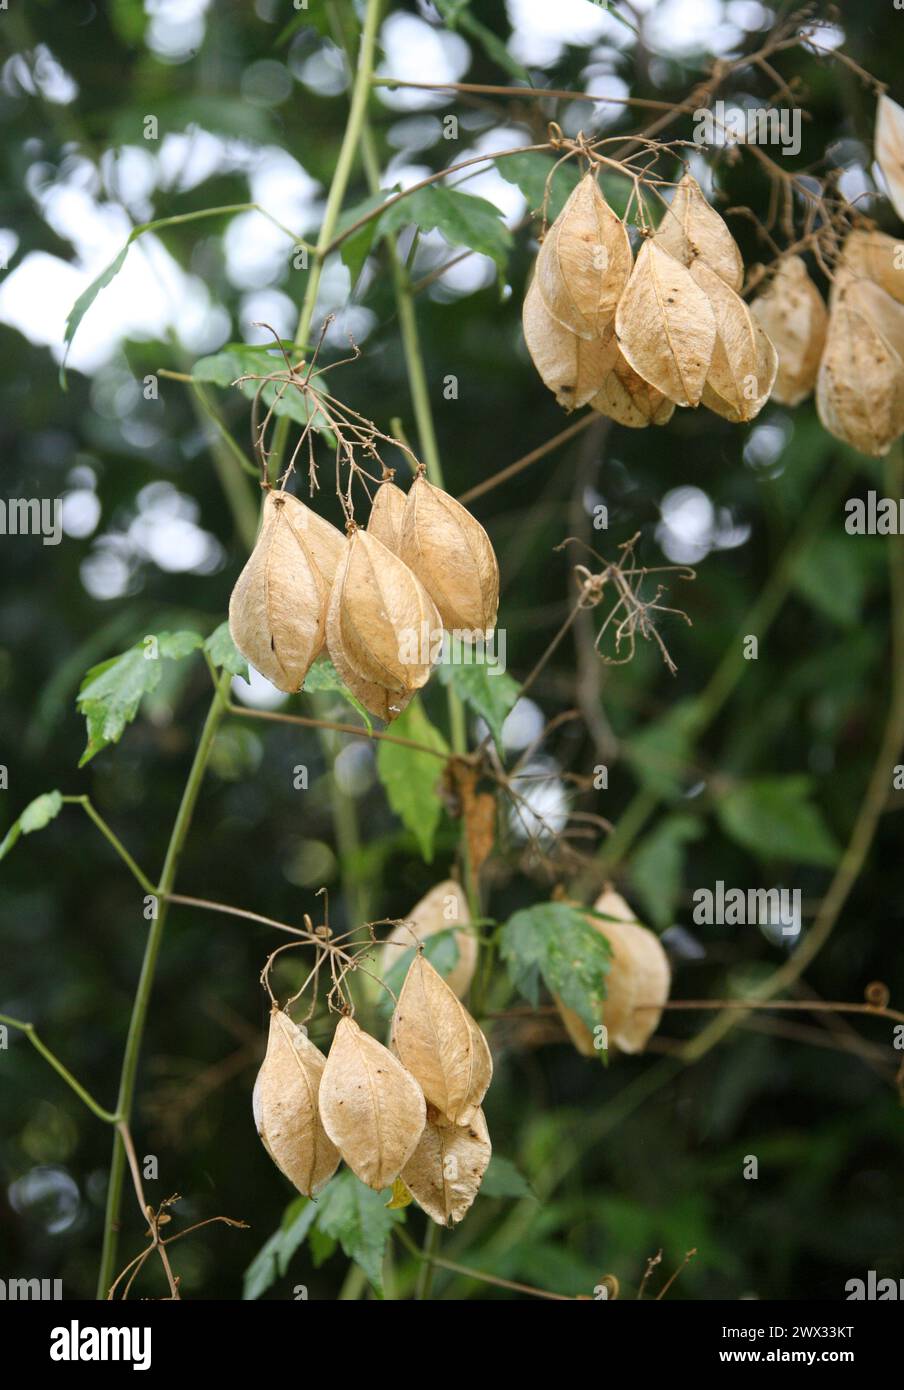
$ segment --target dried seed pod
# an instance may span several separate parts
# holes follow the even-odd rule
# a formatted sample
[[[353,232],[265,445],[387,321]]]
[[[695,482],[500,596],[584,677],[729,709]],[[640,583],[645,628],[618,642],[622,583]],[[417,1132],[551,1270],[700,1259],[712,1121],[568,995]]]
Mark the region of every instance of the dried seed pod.
[[[337,570],[327,614],[327,647],[341,676],[343,666],[353,671],[362,682],[385,689],[402,697],[409,697],[426,683],[441,644],[441,621],[434,604],[413,571],[377,539],[359,528],[351,535],[343,565]]]
[[[343,533],[294,496],[286,492],[275,492],[271,495],[282,504],[286,520],[299,540],[304,544],[321,574],[328,593],[332,585],[336,570],[346,551],[347,542]]]
[[[499,593],[499,571],[493,547],[484,529],[463,505],[423,477],[417,477],[409,490],[399,536],[398,555],[419,578],[436,605],[444,626],[449,630],[489,632],[495,627]]]
[[[904,428],[904,308],[868,280],[849,280],[837,294],[831,307],[826,341],[817,379],[816,402],[820,421],[831,434],[873,458],[885,455]]]
[[[385,939],[380,951],[379,972],[385,979],[392,967],[408,949],[438,932],[448,930],[457,923],[466,926],[470,921],[467,899],[461,886],[450,879],[439,884],[428,892],[405,917],[403,923],[394,927]],[[478,946],[476,936],[465,930],[457,930],[454,937],[458,952],[458,959],[446,979],[448,986],[460,999],[467,993],[477,964]]]
[[[604,381],[601,389],[589,404],[593,409],[617,422],[630,428],[641,428],[651,425],[665,425],[671,418],[675,409],[675,404],[642,378],[619,353],[617,361]]]
[[[828,316],[822,297],[808,274],[804,261],[799,256],[788,256],[781,261],[768,287],[750,306],[752,314],[774,345],[778,356],[778,367],[771,398],[785,406],[793,406],[804,400],[813,390],[824,345]]]
[[[284,494],[270,494],[266,497],[262,528],[254,549],[232,591],[229,608],[230,633],[237,648],[248,661],[281,691],[298,692],[308,671],[323,644],[328,590],[309,549],[289,520]]]
[[[363,677],[349,660],[341,643],[341,632],[337,614],[330,620],[334,603],[338,604],[337,590],[335,583],[331,595],[327,626],[327,648],[333,664],[342,682],[353,696],[370,712],[388,724],[400,715],[410,702],[414,692],[404,695]]]
[[[594,904],[595,911],[615,920],[603,921],[591,917],[590,922],[610,943],[612,955],[606,982],[607,997],[603,1003],[601,1021],[606,1026],[608,1047],[629,1054],[641,1052],[658,1025],[661,1017],[661,1007],[638,1009],[639,1005],[661,1006],[668,998],[671,974],[668,959],[659,939],[654,933],[638,923],[628,904],[614,891],[607,889]],[[556,1000],[560,1015],[577,1050],[587,1056],[598,1055],[593,1035],[580,1016]]]
[[[483,1111],[478,1108],[468,1125],[450,1125],[435,1108],[428,1105],[425,1129],[417,1148],[402,1173],[402,1179],[422,1209],[439,1225],[451,1226],[460,1222],[474,1201],[492,1154],[492,1148]]]
[[[708,202],[696,180],[689,173],[682,178],[654,236],[657,245],[687,267],[699,259],[713,270],[735,291],[740,290],[743,280],[743,262],[739,248],[723,219]]]
[[[414,1077],[388,1049],[361,1029],[351,1018],[343,1017],[338,1023],[322,1077],[319,1096],[320,1114],[325,1130],[347,1164],[364,1183],[378,1191],[392,1185],[416,1149],[425,1125],[426,1107],[423,1092]]]
[[[717,336],[702,398],[703,404],[734,423],[748,422],[757,415],[770,395],[778,369],[778,356],[772,343],[744,301],[706,264],[698,260],[691,266],[691,275],[708,296],[716,319]]]
[[[267,1052],[254,1086],[253,1108],[256,1127],[268,1154],[283,1173],[304,1196],[313,1196],[323,1187],[338,1167],[341,1155],[329,1138],[320,1119],[318,1095],[326,1058],[286,1013],[275,1007],[271,1012]]]
[[[849,234],[843,245],[840,266],[850,271],[859,278],[868,278],[877,284],[899,303],[904,303],[904,241],[876,230],[856,229]]]
[[[875,141],[875,156],[886,183],[890,200],[899,217],[904,218],[904,109],[885,94],[881,94],[878,102]]]
[[[621,351],[631,367],[646,381],[678,405],[699,405],[711,363],[716,337],[716,321],[709,298],[686,268],[653,241],[645,241],[616,313],[616,333]]]
[[[368,533],[378,539],[391,551],[398,553],[399,533],[406,502],[406,494],[390,480],[384,480],[378,488],[373,501],[367,527]]]
[[[392,1018],[392,1044],[402,1062],[417,1080],[427,1099],[450,1123],[467,1125],[481,1104],[492,1077],[492,1059],[486,1039],[475,1021],[448,985],[423,955],[417,954],[410,966]]]
[[[606,201],[593,176],[588,173],[575,188],[544,239],[537,260],[535,279],[547,310],[560,324],[583,339],[596,340],[612,320],[632,267],[632,252],[626,228]]]
[[[522,318],[525,341],[532,360],[545,385],[555,394],[557,402],[567,410],[572,410],[585,404],[597,393],[617,354],[614,331],[609,327],[600,338],[590,341],[581,338],[563,327],[547,310],[534,275],[524,301]]]

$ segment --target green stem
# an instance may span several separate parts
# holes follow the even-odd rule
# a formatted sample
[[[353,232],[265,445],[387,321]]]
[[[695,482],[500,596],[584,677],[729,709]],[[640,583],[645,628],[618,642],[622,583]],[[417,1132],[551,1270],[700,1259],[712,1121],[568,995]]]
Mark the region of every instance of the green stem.
[[[231,676],[225,671],[221,676],[200,737],[171,834],[159,883],[155,891],[158,898],[157,915],[152,921],[147,940],[123,1055],[116,1115],[127,1125],[131,1118],[140,1050],[168,908],[167,895],[172,891],[180,857],[192,818],[216,733],[227,706],[226,697]],[[118,1132],[114,1140],[105,1218],[104,1238],[97,1293],[98,1299],[105,1299],[114,1275],[126,1154]]]
[[[32,1024],[0,1013],[0,1023],[21,1030],[35,1049],[61,1077],[92,1113],[105,1122],[111,1124],[118,1124],[119,1116],[103,1108],[75,1078],[72,1074],[39,1037]]]
[[[434,1271],[434,1261],[438,1253],[439,1241],[439,1228],[433,1221],[428,1219],[421,1252],[422,1263],[419,1271],[415,1293],[415,1300],[424,1302],[430,1298]]]
[[[96,810],[88,796],[62,796],[63,803],[80,805],[129,869],[133,876],[146,893],[152,894],[156,891],[154,886],[138,865],[106,822]]]

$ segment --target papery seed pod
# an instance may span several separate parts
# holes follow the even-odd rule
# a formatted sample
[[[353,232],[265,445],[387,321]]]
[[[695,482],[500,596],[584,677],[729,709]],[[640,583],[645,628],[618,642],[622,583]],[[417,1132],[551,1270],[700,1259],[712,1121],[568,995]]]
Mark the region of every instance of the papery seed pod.
[[[306,547],[321,574],[328,593],[332,585],[337,567],[345,555],[347,541],[343,533],[294,496],[286,492],[275,492],[271,495],[283,505],[285,517],[295,534]]]
[[[830,312],[826,341],[817,379],[816,402],[820,421],[831,434],[871,457],[883,457],[904,430],[904,308],[868,280],[852,280],[837,294]]]
[[[822,297],[808,274],[804,261],[799,256],[789,256],[782,259],[767,289],[752,302],[751,312],[774,345],[778,356],[778,367],[771,399],[790,407],[802,402],[813,390],[824,345],[828,316]]]
[[[637,1005],[661,1006],[668,999],[671,975],[668,959],[658,937],[651,931],[638,923],[628,904],[614,891],[607,889],[594,903],[594,910],[613,920],[587,919],[610,943],[612,956],[606,979],[606,998],[603,1003],[601,1021],[607,1032],[608,1048],[629,1054],[641,1052],[660,1023],[662,1009],[658,1007],[638,1009]],[[579,1015],[556,1000],[560,1015],[577,1050],[587,1056],[598,1055],[593,1035]]]
[[[338,1023],[322,1077],[319,1096],[320,1114],[325,1130],[347,1164],[364,1183],[378,1191],[392,1185],[416,1149],[425,1125],[426,1107],[422,1090],[412,1075],[390,1051],[363,1030],[350,1018],[344,1016]]]
[[[327,1059],[286,1013],[274,1007],[271,1013],[267,1051],[254,1086],[253,1108],[256,1127],[269,1156],[301,1194],[309,1197],[315,1195],[333,1175],[340,1161],[340,1154],[329,1138],[320,1119],[317,1096]]]
[[[441,619],[425,588],[409,567],[375,537],[358,528],[350,537],[346,557],[336,574],[327,615],[327,647],[339,673],[343,664],[353,670],[362,681],[380,687],[406,698],[426,684],[441,643]]]
[[[398,553],[399,532],[406,503],[406,494],[390,480],[386,480],[381,483],[376,492],[367,525],[368,534],[374,536],[393,552]]]
[[[499,571],[494,550],[485,530],[461,503],[423,477],[416,477],[409,490],[399,535],[398,555],[419,578],[436,605],[444,626],[447,630],[490,632],[495,626],[499,594]]]
[[[633,258],[626,228],[606,201],[594,177],[588,173],[574,189],[543,241],[536,263],[536,282],[546,307],[554,319],[581,338],[591,340],[599,338],[603,330],[611,324],[618,301],[630,274]]]
[[[774,346],[744,301],[707,265],[698,260],[692,264],[690,273],[709,298],[716,320],[717,336],[702,398],[703,404],[734,423],[746,422],[755,418],[769,397],[777,374],[778,358]]]
[[[283,494],[270,494],[266,498],[262,528],[255,546],[231,593],[228,624],[236,647],[254,667],[281,691],[298,692],[308,671],[323,644],[328,590],[310,551],[290,522]]]
[[[417,1148],[402,1173],[402,1179],[422,1209],[439,1225],[450,1226],[460,1222],[474,1201],[492,1154],[492,1148],[483,1111],[478,1108],[468,1125],[452,1125],[432,1106],[428,1105],[425,1129]]]
[[[389,724],[402,713],[413,697],[414,692],[403,695],[396,691],[364,678],[350,662],[341,643],[341,625],[333,606],[338,610],[339,599],[335,583],[331,595],[327,626],[327,647],[330,658],[342,682],[353,696],[372,714]]]
[[[403,923],[394,927],[381,946],[379,960],[379,972],[384,979],[407,949],[441,931],[448,930],[457,923],[466,926],[471,921],[466,897],[460,885],[450,879],[439,884],[428,892],[405,917]],[[445,980],[448,985],[460,999],[467,993],[477,964],[478,946],[476,936],[465,930],[457,930],[453,936],[458,950],[458,959]]]
[[[653,241],[645,241],[616,313],[616,336],[623,356],[639,375],[677,405],[697,405],[700,401],[712,358],[716,337],[716,322],[709,298],[686,268]]]
[[[641,428],[651,425],[665,425],[671,418],[675,409],[675,404],[642,378],[619,353],[617,361],[605,379],[600,390],[590,403],[593,409],[617,422],[630,428]]]
[[[400,1059],[419,1083],[428,1102],[436,1107],[447,1120],[455,1124],[468,1124],[482,1102],[492,1077],[492,1058],[485,1037],[473,1018],[448,985],[423,955],[417,954],[410,966],[392,1018],[392,1044]]]
[[[546,307],[534,276],[524,300],[522,318],[525,341],[532,360],[545,385],[555,394],[557,402],[569,411],[586,404],[599,390],[617,355],[617,346],[613,329],[607,329],[601,338],[590,341],[580,338],[555,320]]]
[[[878,100],[875,142],[875,156],[887,186],[890,200],[899,217],[904,218],[904,108],[883,93]]]
[[[726,223],[709,203],[696,180],[689,173],[682,178],[654,236],[655,243],[687,267],[699,259],[713,270],[735,291],[740,290],[743,280],[743,262],[739,248]]]
[[[877,230],[854,229],[844,241],[839,265],[859,278],[867,278],[873,281],[899,303],[904,303],[904,241]]]

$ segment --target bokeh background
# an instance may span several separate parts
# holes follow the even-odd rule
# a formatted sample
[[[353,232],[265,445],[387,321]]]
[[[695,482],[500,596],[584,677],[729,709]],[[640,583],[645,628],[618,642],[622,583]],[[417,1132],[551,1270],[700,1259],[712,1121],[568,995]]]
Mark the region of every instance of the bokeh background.
[[[73,301],[142,221],[252,200],[305,236],[315,235],[347,112],[347,66],[337,42],[354,8],[312,0],[306,17],[284,0],[26,0],[1,13],[0,335],[4,497],[63,497],[63,543],[5,536],[0,544],[0,758],[8,769],[0,831],[41,791],[87,792],[151,877],[157,875],[210,689],[202,660],[175,663],[121,741],[78,771],[85,727],[73,704],[83,672],[154,629],[208,630],[222,620],[257,503],[254,481],[237,474],[228,497],[211,427],[184,384],[160,377],[159,398],[147,400],[143,380],[163,368],[179,372],[228,341],[262,342],[259,319],[291,338],[305,284],[284,234],[252,210],[142,236],[77,333],[64,394],[57,382],[64,322]],[[643,643],[631,665],[602,668],[590,654],[592,620],[577,625],[508,724],[510,752],[529,746],[548,718],[579,705],[585,718],[559,726],[537,753],[543,816],[562,826],[570,808],[641,816],[614,873],[619,887],[676,948],[676,998],[737,996],[786,958],[789,943],[756,927],[696,926],[690,896],[700,886],[801,887],[805,933],[864,794],[887,706],[891,669],[886,540],[845,534],[843,499],[884,488],[882,466],[848,453],[821,429],[810,401],[792,412],[770,405],[751,427],[733,428],[706,412],[679,412],[664,431],[590,430],[473,504],[500,553],[509,668],[523,678],[565,618],[574,590],[569,556],[553,549],[566,535],[583,534],[607,554],[636,531],[645,564],[693,563],[699,578],[670,591],[693,621],[663,623],[677,676]],[[669,1297],[842,1298],[848,1278],[902,1275],[901,1121],[890,1023],[793,1014],[755,1018],[693,1066],[669,1068],[669,1049],[710,1015],[667,1014],[650,1055],[601,1066],[577,1056],[548,1015],[496,1027],[497,1074],[486,1107],[494,1143],[543,1197],[484,1197],[443,1248],[453,1259],[560,1292],[587,1294],[610,1271],[631,1297],[649,1257],[662,1248],[664,1272],[698,1250]],[[141,1064],[135,1143],[160,1161],[152,1200],[181,1192],[180,1220],[224,1214],[250,1222],[248,1232],[210,1226],[177,1248],[187,1296],[240,1298],[244,1268],[278,1224],[291,1193],[254,1136],[249,1099],[267,1018],[257,974],[276,939],[260,926],[175,908],[167,928]],[[334,923],[403,914],[451,865],[458,829],[444,820],[431,866],[388,808],[367,744],[234,720],[220,733],[179,874],[179,888],[290,921],[318,911],[317,888],[328,887]],[[682,101],[714,59],[732,59],[760,45],[778,8],[755,0],[637,0],[619,7],[628,25],[587,0],[474,0],[454,29],[429,5],[391,1],[381,29],[381,73],[415,81],[515,82],[475,20],[539,86]],[[79,809],[71,807],[2,863],[2,1010],[27,1019],[104,1104],[111,1105],[146,929],[137,886]],[[490,260],[471,254],[418,294],[417,314],[448,489],[459,494],[554,435],[568,423],[533,371],[521,339],[519,308],[535,247],[524,196],[489,167],[464,186],[500,205],[515,237],[501,292]],[[110,1135],[18,1034],[0,1056],[0,1246],[3,1275],[60,1277],[68,1298],[94,1295]],[[568,133],[629,134],[645,117],[602,102],[499,99],[377,88],[370,109],[386,186],[405,184],[458,159],[542,138],[551,117]],[[856,1002],[877,978],[902,999],[900,813],[890,768],[888,804],[854,894],[798,995]],[[378,251],[353,289],[338,256],[327,264],[315,321],[336,310],[325,353],[340,357],[351,333],[363,357],[333,374],[332,388],[385,429],[393,419],[417,442],[389,275]],[[887,232],[901,230],[875,189],[871,150],[875,94],[853,71],[803,48],[775,60],[784,78],[799,77],[808,118],[795,168],[830,168]],[[888,0],[869,0],[836,17],[819,5],[820,33],[904,98],[903,15]],[[490,913],[499,920],[574,880],[560,865],[539,862],[503,807],[498,858],[488,877]],[[820,828],[783,836],[785,782],[729,833],[719,800],[742,783],[801,776]],[[766,209],[769,187],[753,160],[723,155],[711,167],[724,204]],[[306,1281],[312,1297],[335,1297],[347,1274],[341,1251],[315,1268],[304,1248],[270,1297]],[[668,716],[702,694],[713,714],[697,747],[685,746]],[[725,85],[725,100],[762,104],[774,88],[767,74],[745,67]],[[211,399],[248,455],[248,400],[212,387]],[[421,237],[414,273],[422,279],[452,255],[437,232]],[[609,790],[579,797],[560,773],[588,774],[601,761],[609,767]],[[513,1295],[440,1272],[437,1294],[486,1298]],[[750,218],[731,219],[747,263],[770,257]],[[139,1249],[142,1230],[127,1191],[121,1262]],[[236,699],[275,708],[272,689],[236,684]],[[759,660],[740,662],[741,636],[760,633]],[[442,723],[445,695],[434,682],[426,707]],[[609,531],[592,533],[593,506],[609,507]],[[719,668],[731,678],[722,702],[708,683]],[[292,769],[309,765],[309,790],[293,789]],[[694,151],[690,165],[710,190],[713,176]],[[442,118],[458,115],[459,139],[444,140]],[[742,1179],[745,1155],[759,1158],[758,1180]],[[368,192],[356,168],[348,204]]]

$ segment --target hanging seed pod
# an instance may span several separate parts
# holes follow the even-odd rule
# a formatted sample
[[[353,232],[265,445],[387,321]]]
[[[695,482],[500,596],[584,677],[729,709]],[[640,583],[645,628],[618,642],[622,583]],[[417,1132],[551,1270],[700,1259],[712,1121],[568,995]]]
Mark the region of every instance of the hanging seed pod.
[[[407,974],[392,1020],[392,1044],[400,1059],[419,1083],[427,1100],[452,1124],[467,1125],[483,1101],[492,1076],[492,1057],[482,1031],[448,985],[424,956],[419,954],[414,958]]]
[[[575,188],[544,239],[537,259],[536,281],[547,310],[558,323],[583,339],[596,340],[612,322],[617,304],[630,274],[633,258],[626,228],[606,201],[594,177],[588,173]]]
[[[904,303],[904,241],[876,230],[856,229],[845,240],[839,265],[852,272],[855,276],[872,280],[899,303]]]
[[[774,345],[778,356],[778,367],[771,398],[786,406],[795,406],[809,396],[814,387],[825,339],[828,315],[820,293],[808,274],[804,261],[799,256],[789,256],[782,260],[766,291],[753,301],[750,311]]]
[[[653,241],[646,241],[641,249],[616,314],[616,333],[621,351],[631,367],[645,380],[677,405],[699,405],[716,341],[716,322],[709,298],[686,268]]]
[[[616,363],[605,379],[601,389],[590,402],[591,408],[629,428],[641,428],[651,425],[665,425],[671,418],[675,409],[674,403],[638,375],[620,353]]]
[[[343,533],[291,494],[284,492],[276,492],[271,495],[282,505],[287,522],[298,539],[306,548],[321,574],[328,593],[332,585],[336,570],[345,553],[347,542]]]
[[[878,100],[875,142],[875,156],[887,186],[889,198],[898,216],[904,219],[904,108],[883,93]]]
[[[340,675],[343,666],[355,673],[359,681],[382,688],[406,698],[427,683],[441,640],[441,620],[431,599],[411,569],[376,538],[359,529],[352,533],[343,565],[337,570],[327,614],[327,647]]]
[[[439,884],[428,892],[405,917],[403,923],[394,927],[381,945],[378,970],[384,980],[392,968],[409,948],[439,932],[448,930],[458,923],[465,927],[471,921],[465,894],[460,885],[450,879]],[[458,930],[453,934],[459,957],[445,980],[459,999],[466,994],[474,974],[477,962],[478,946],[476,936],[465,930]]]
[[[700,260],[691,266],[691,275],[708,296],[716,320],[717,336],[702,398],[702,404],[736,424],[751,420],[759,413],[769,396],[777,374],[778,358],[774,346],[744,301],[713,271]]]
[[[425,1100],[419,1084],[391,1052],[346,1016],[338,1023],[322,1077],[319,1095],[320,1114],[325,1130],[347,1164],[364,1183],[378,1192],[392,1185],[418,1145],[426,1120]]]
[[[338,592],[334,584],[328,611],[327,634],[327,647],[330,658],[341,680],[349,691],[368,711],[389,724],[401,714],[413,698],[413,693],[402,695],[398,692],[364,678],[350,662],[342,646],[338,616],[334,616],[333,628],[330,627],[330,616]]]
[[[422,1209],[439,1225],[451,1226],[460,1222],[474,1201],[492,1154],[492,1148],[483,1110],[477,1109],[468,1125],[450,1125],[433,1106],[428,1105],[426,1126],[418,1146],[402,1173],[402,1179]]]
[[[613,952],[606,980],[607,996],[603,1004],[601,1022],[606,1026],[608,1047],[627,1054],[640,1053],[658,1026],[661,1016],[661,1007],[638,1009],[637,1005],[661,1006],[668,999],[671,973],[667,956],[657,936],[637,922],[629,906],[619,894],[607,888],[594,905],[595,911],[615,920],[603,921],[591,917],[592,924],[608,941]],[[577,1050],[587,1056],[598,1055],[593,1035],[579,1015],[556,1000],[560,1015]]]
[[[266,1150],[276,1165],[303,1195],[311,1197],[323,1187],[338,1167],[340,1155],[322,1126],[318,1106],[318,1093],[327,1059],[286,1013],[275,1007],[271,1013],[267,1051],[254,1086],[253,1108],[256,1127]]]
[[[444,626],[449,630],[489,632],[495,627],[499,593],[499,571],[493,547],[484,529],[464,506],[420,475],[415,479],[408,493],[399,536],[399,556],[419,578],[436,605]]]
[[[883,457],[904,429],[904,308],[868,280],[851,280],[838,292],[830,312],[826,341],[817,379],[816,402],[820,421],[831,434],[871,457]]]
[[[253,666],[279,689],[291,693],[300,689],[308,670],[323,645],[328,590],[309,549],[292,525],[287,514],[285,494],[267,494],[262,528],[254,549],[232,591],[229,608],[230,633],[237,648]]]
[[[696,180],[689,173],[682,178],[654,236],[655,243],[687,268],[698,259],[710,267],[735,291],[739,291],[743,282],[743,262],[739,248],[726,223],[708,202]]]
[[[368,534],[374,536],[394,553],[398,553],[399,532],[406,503],[406,494],[390,480],[385,480],[377,489],[372,506],[367,526]]]
[[[617,354],[617,347],[613,330],[608,328],[600,338],[590,341],[580,338],[557,322],[546,307],[534,275],[524,301],[522,319],[526,345],[533,362],[544,383],[554,394],[558,403],[569,411],[584,405],[597,393]]]

